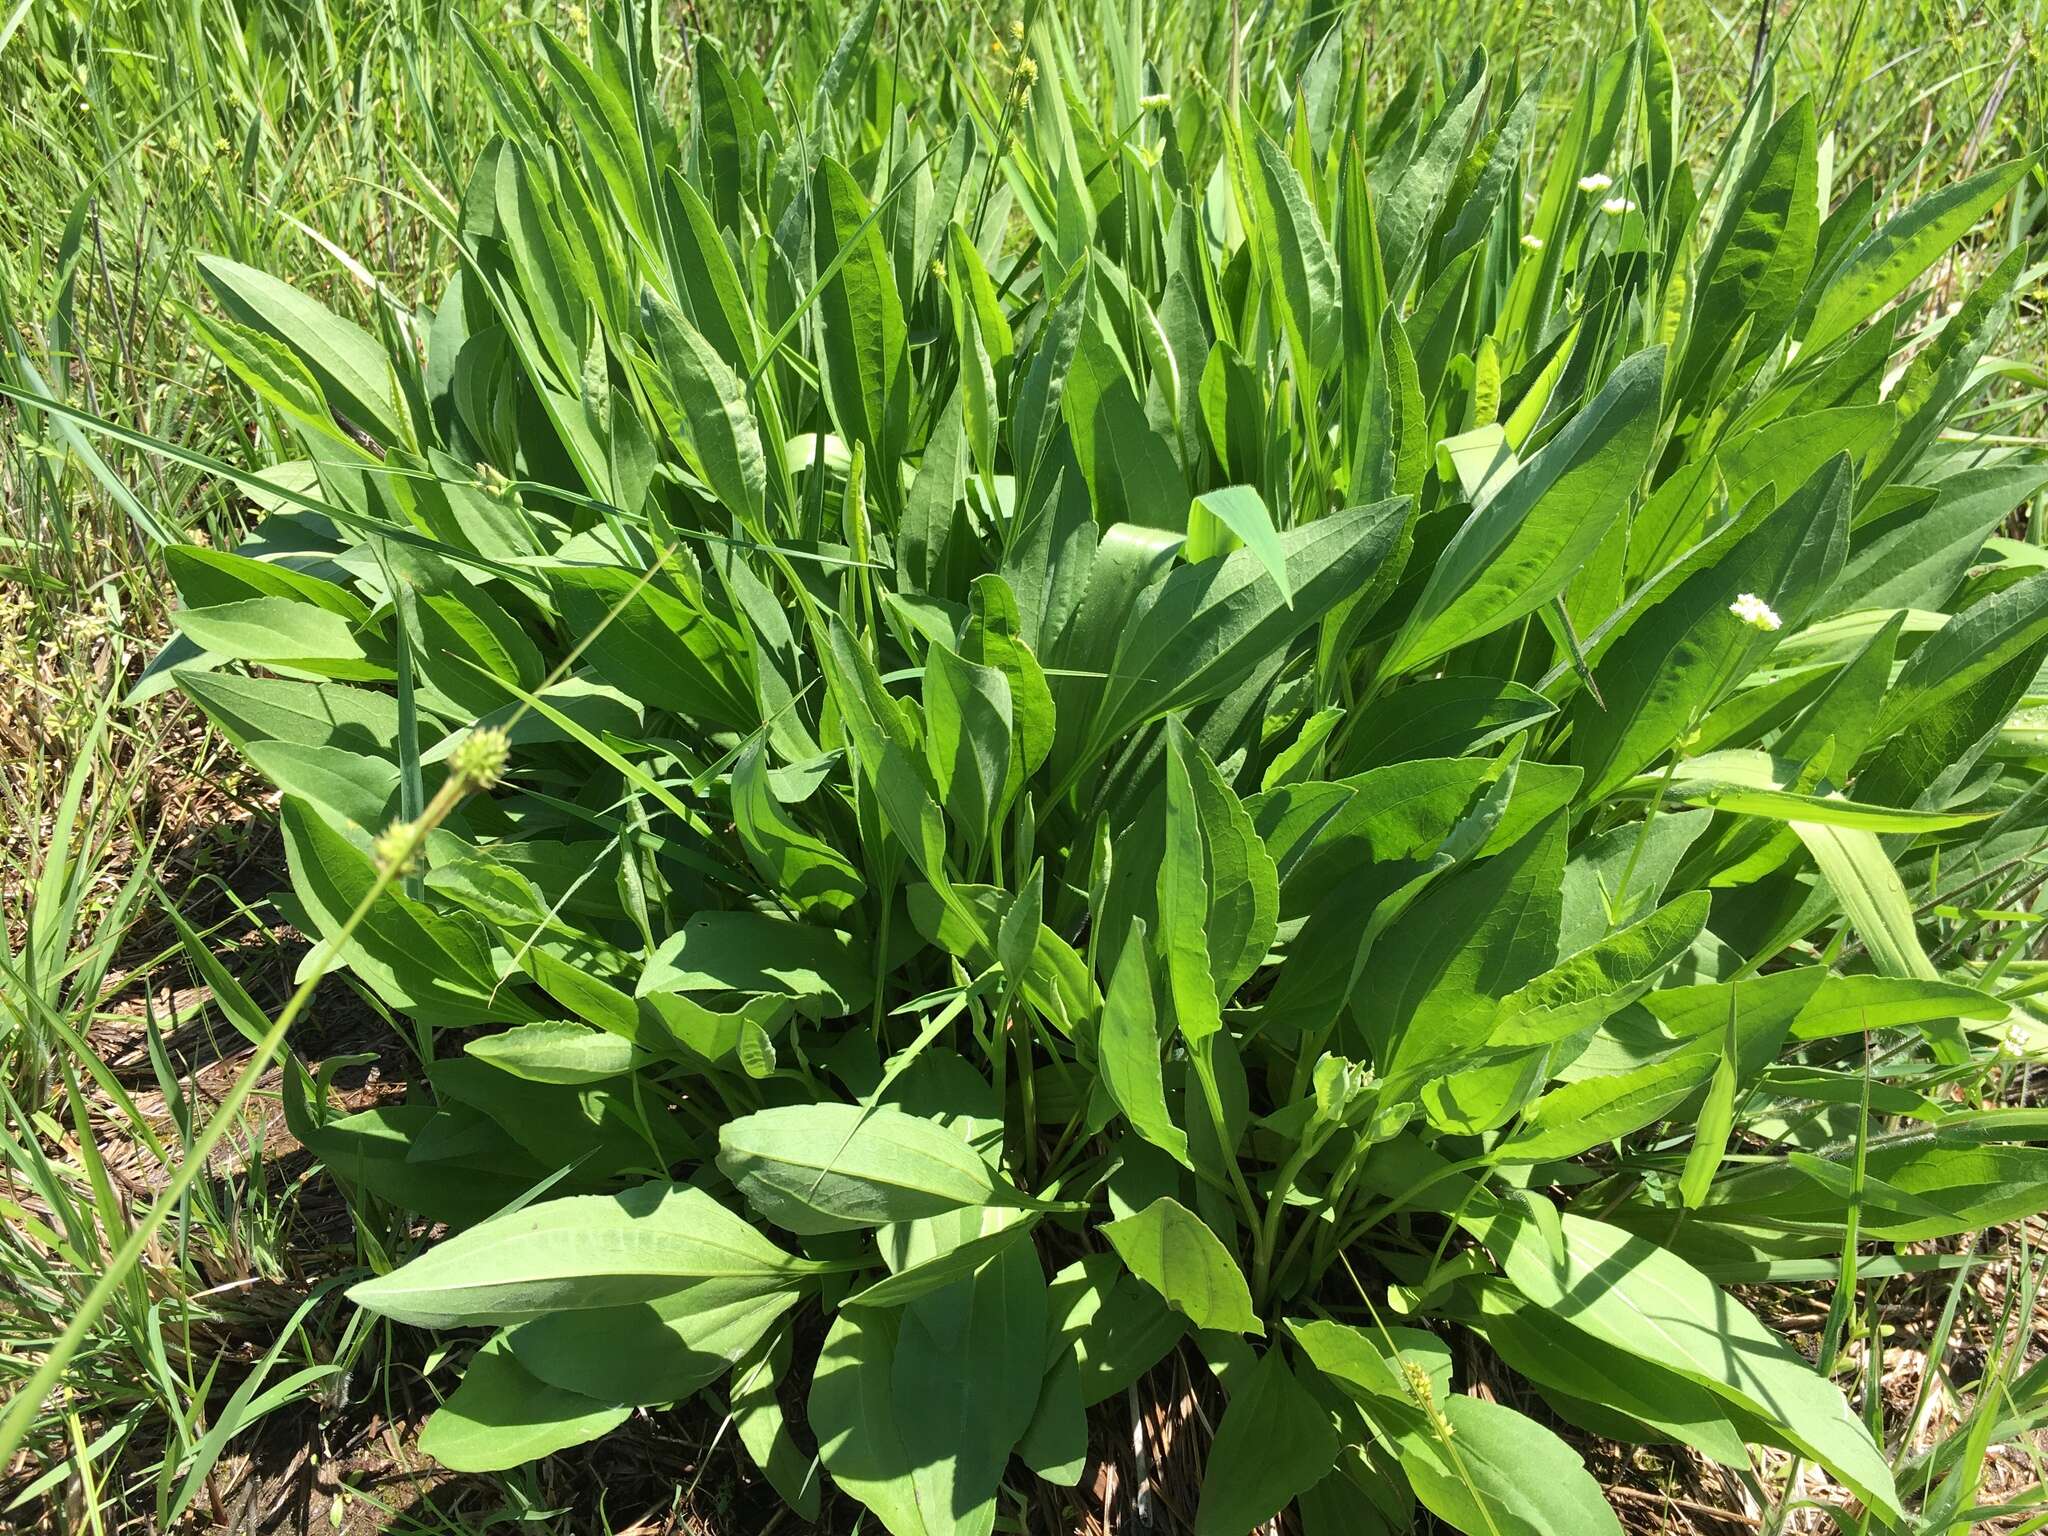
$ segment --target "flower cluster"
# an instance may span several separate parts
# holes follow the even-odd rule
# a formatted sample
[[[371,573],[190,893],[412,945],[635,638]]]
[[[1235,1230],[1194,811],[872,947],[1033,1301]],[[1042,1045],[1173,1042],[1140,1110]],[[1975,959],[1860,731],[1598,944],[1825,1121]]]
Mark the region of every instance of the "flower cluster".
[[[1729,611],[1741,622],[1762,632],[1777,632],[1782,626],[1782,619],[1764,600],[1755,594],[1745,592],[1729,605]]]

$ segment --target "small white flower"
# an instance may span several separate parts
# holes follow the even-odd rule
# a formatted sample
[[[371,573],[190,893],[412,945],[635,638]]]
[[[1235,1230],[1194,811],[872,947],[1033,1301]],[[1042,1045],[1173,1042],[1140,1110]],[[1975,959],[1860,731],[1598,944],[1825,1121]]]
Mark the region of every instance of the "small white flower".
[[[1160,92],[1151,94],[1141,97],[1138,104],[1141,110],[1157,110],[1171,107],[1173,100],[1171,93]]]
[[[1753,593],[1743,593],[1729,605],[1729,610],[1739,621],[1763,632],[1777,632],[1782,626],[1782,619],[1765,601]]]
[[[1635,210],[1636,206],[1634,201],[1626,197],[1617,196],[1603,200],[1601,206],[1603,213],[1612,216],[1620,216]]]
[[[1539,252],[1545,247],[1542,238],[1532,233],[1525,233],[1520,238],[1520,243],[1522,247],[1532,252]]]
[[[1577,184],[1580,191],[1588,193],[1597,193],[1606,191],[1613,186],[1612,178],[1602,172],[1596,172],[1579,178]]]

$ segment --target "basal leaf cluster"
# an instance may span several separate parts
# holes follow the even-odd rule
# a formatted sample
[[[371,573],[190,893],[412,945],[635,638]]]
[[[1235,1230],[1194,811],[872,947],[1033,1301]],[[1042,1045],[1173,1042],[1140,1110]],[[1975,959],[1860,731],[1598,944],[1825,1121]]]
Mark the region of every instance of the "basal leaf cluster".
[[[1886,1530],[1918,1502],[1860,1409],[1726,1286],[2027,1216],[2048,1202],[2040,1120],[1957,1096],[2011,1017],[1999,973],[1934,940],[1926,914],[2048,838],[2028,704],[2048,647],[2048,573],[1998,529],[2048,478],[2022,445],[1957,431],[2027,267],[2015,250],[1936,328],[1917,324],[1922,280],[2030,171],[1996,165],[1875,222],[1869,188],[1828,185],[1812,101],[1777,101],[1768,74],[1725,146],[1684,135],[1656,23],[1586,65],[1560,124],[1510,61],[1422,67],[1390,102],[1368,88],[1352,23],[1204,42],[1040,13],[923,74],[881,46],[871,0],[828,58],[758,65],[697,38],[680,121],[657,103],[655,36],[637,9],[548,50],[544,87],[470,40],[500,135],[438,211],[453,274],[426,308],[387,307],[375,335],[246,265],[209,258],[196,334],[301,447],[246,483],[265,515],[239,550],[178,550],[179,630],[149,686],[180,686],[280,792],[294,918],[395,1021],[419,1058],[406,1101],[345,1114],[302,1072],[289,1079],[294,1132],[359,1199],[447,1233],[351,1296],[399,1324],[488,1329],[421,1444],[455,1469],[511,1467],[708,1391],[774,1489],[806,1516],[834,1489],[896,1536],[992,1530],[1005,1487],[1083,1480],[1090,1411],[1179,1350],[1221,1393],[1194,1529],[1237,1536],[1291,1504],[1312,1531],[1406,1530],[1418,1509],[1473,1533],[1618,1531],[1578,1455],[1540,1419],[1460,1389],[1475,1338],[1561,1423],[1739,1465],[1758,1444],[1817,1461]]]

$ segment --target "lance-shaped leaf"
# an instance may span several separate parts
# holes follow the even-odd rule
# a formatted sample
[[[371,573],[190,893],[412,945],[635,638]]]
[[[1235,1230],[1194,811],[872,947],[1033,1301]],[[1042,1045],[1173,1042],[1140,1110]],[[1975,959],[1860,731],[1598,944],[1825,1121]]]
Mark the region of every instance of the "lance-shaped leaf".
[[[679,1402],[725,1375],[800,1300],[800,1292],[788,1282],[773,1286],[714,1280],[691,1283],[653,1301],[624,1306],[555,1312],[514,1326],[505,1341],[520,1365],[547,1385],[608,1402],[655,1405]]]
[[[846,258],[820,292],[817,311],[822,334],[820,379],[832,416],[845,439],[866,445],[872,463],[891,466],[892,476],[908,418],[910,377],[907,363],[905,318],[894,272],[877,221],[870,222],[871,207],[853,177],[836,159],[820,158],[811,189],[815,267],[822,275],[844,253]],[[897,497],[884,481],[876,481],[886,503],[893,506]]]
[[[1020,1203],[976,1150],[954,1130],[886,1104],[872,1107],[822,1102],[769,1108],[728,1122],[720,1131],[719,1166],[760,1214],[790,1231],[806,1235],[863,1228],[941,1214],[961,1207]]]
[[[1802,341],[1803,350],[1814,351],[1842,337],[1901,293],[1994,206],[2026,173],[2030,160],[2024,157],[1994,167],[1922,198],[1879,229],[1831,270],[1820,274],[1824,287]]]
[[[1682,1259],[1641,1237],[1602,1222],[1566,1213],[1555,1245],[1527,1221],[1510,1222],[1505,1240],[1497,1227],[1485,1236],[1514,1287],[1556,1321],[1688,1377],[1773,1426],[1788,1441],[1829,1469],[1873,1509],[1892,1519],[1903,1518],[1890,1470],[1867,1429],[1834,1386],[1743,1306]]]
[[[1335,260],[1300,177],[1282,149],[1262,129],[1251,128],[1255,162],[1245,168],[1267,264],[1278,281],[1283,325],[1298,360],[1309,370],[1300,387],[1309,390],[1334,359],[1343,329]]]
[[[475,1354],[459,1386],[428,1420],[419,1437],[420,1452],[458,1473],[506,1470],[602,1436],[625,1421],[632,1409],[546,1385],[518,1364],[500,1334]]]
[[[968,661],[935,639],[927,649],[924,679],[925,750],[941,805],[972,848],[982,848],[992,833],[994,818],[1008,780],[1012,749],[1011,692],[1005,672]]]
[[[1496,1047],[1529,1046],[1557,1041],[1603,1020],[1644,994],[1692,945],[1708,921],[1710,903],[1706,892],[1694,892],[1589,946],[1517,989],[1499,1003],[1486,1041]]]
[[[1628,505],[1631,492],[1644,473],[1657,424],[1664,351],[1653,347],[1624,360],[1610,376],[1597,396],[1490,498],[1476,508],[1437,561],[1401,635],[1380,668],[1383,676],[1395,675],[1534,612],[1568,587]]]
[[[770,787],[764,740],[755,737],[735,763],[731,783],[731,798],[735,822],[748,857],[777,890],[804,910],[829,920],[844,916],[865,894],[864,878],[842,852],[800,825],[775,797]]]
[[[1680,386],[1713,376],[1739,329],[1749,324],[1747,350],[1752,353],[1777,344],[1792,318],[1814,259],[1819,226],[1815,116],[1810,100],[1802,97],[1758,139],[1739,173],[1692,281],[1699,297],[1694,302]]]
[[[1460,1530],[1520,1536],[1620,1536],[1621,1527],[1598,1484],[1573,1449],[1550,1430],[1505,1405],[1461,1394],[1447,1397],[1441,1407],[1449,1429],[1448,1443],[1418,1432],[1402,1437],[1399,1449],[1402,1468],[1422,1505]]]
[[[1329,1414],[1296,1376],[1276,1343],[1261,1356],[1247,1379],[1237,1380],[1208,1455],[1194,1528],[1197,1536],[1238,1536],[1264,1522],[1328,1472],[1339,1447]]]
[[[383,346],[363,328],[337,316],[321,304],[269,274],[217,255],[200,256],[200,271],[224,309],[239,322],[271,336],[295,350],[320,383],[330,402],[353,423],[388,446],[403,446],[409,439],[390,362]]]
[[[1184,1315],[1198,1328],[1264,1335],[1264,1329],[1252,1309],[1250,1291],[1235,1260],[1203,1220],[1171,1197],[1163,1196],[1131,1216],[1104,1224],[1100,1229],[1134,1275],[1158,1292],[1172,1309]]]
[[[431,1328],[513,1321],[569,1309],[610,1307],[655,1299],[692,1280],[723,1279],[757,1282],[770,1289],[788,1285],[813,1267],[786,1254],[702,1190],[657,1181],[614,1196],[577,1196],[547,1201],[479,1224],[436,1245],[396,1271],[356,1285],[348,1294],[358,1305],[397,1320]]]
[[[1278,649],[1309,628],[1340,601],[1367,585],[1380,564],[1393,554],[1405,517],[1405,504],[1397,501],[1343,510],[1280,535],[1293,600],[1290,604],[1255,552],[1239,549],[1219,560],[1179,566],[1141,595],[1110,632],[1121,636],[1092,735],[1100,748],[1145,722],[1226,693]]]
[[[643,323],[672,398],[679,446],[720,503],[747,529],[760,529],[764,523],[767,477],[763,448],[745,387],[712,343],[675,307],[650,290],[641,297]]]
[[[1165,844],[1156,879],[1160,956],[1177,1026],[1189,1044],[1198,1044],[1221,1029],[1221,1017],[1212,972],[1208,939],[1210,892],[1201,822],[1188,761],[1188,743],[1184,725],[1176,718],[1168,722],[1168,750],[1165,763],[1166,799],[1164,822]]]
[[[1755,523],[1718,559],[1700,566],[1634,621],[1593,667],[1598,697],[1589,689],[1575,696],[1571,713],[1574,757],[1587,768],[1586,800],[1598,801],[1651,763],[1698,722],[1776,646],[1774,636],[1743,621],[1732,608],[1745,594],[1760,599],[1778,614],[1783,624],[1797,626],[1814,600],[1835,580],[1844,560],[1854,477],[1847,455],[1839,455],[1814,474],[1800,490]]]
[[[1186,1135],[1174,1123],[1165,1096],[1158,1022],[1143,919],[1134,919],[1131,939],[1123,948],[1105,997],[1098,1039],[1098,1069],[1108,1094],[1139,1134],[1184,1165],[1190,1164]]]

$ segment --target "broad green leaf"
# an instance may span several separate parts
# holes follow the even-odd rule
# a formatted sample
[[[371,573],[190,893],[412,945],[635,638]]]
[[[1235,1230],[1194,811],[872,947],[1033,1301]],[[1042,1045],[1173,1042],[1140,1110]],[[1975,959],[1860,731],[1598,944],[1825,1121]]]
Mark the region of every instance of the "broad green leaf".
[[[1169,749],[1186,769],[1202,832],[1208,905],[1203,925],[1217,1000],[1226,1003],[1264,962],[1276,934],[1279,902],[1277,869],[1246,808],[1199,742],[1176,722],[1168,726]],[[1170,777],[1170,794],[1178,795],[1178,777]]]
[[[1829,616],[1861,609],[1904,608],[1943,609],[1986,544],[2018,505],[2048,486],[2048,467],[2006,464],[1965,470],[1940,482],[1930,504],[1907,506],[1894,515],[1861,522],[1852,535],[1852,551],[1840,577],[1821,602],[1820,613]]]
[[[1329,1471],[1339,1447],[1328,1413],[1295,1376],[1277,1343],[1262,1355],[1248,1378],[1236,1380],[1207,1458],[1194,1526],[1197,1536],[1239,1536],[1270,1518]]]
[[[817,316],[823,334],[821,384],[842,437],[867,447],[871,463],[895,466],[908,417],[910,376],[906,356],[906,324],[895,275],[869,202],[845,167],[829,156],[820,157],[811,187],[815,266],[822,274],[843,251],[851,253],[819,294]],[[885,492],[885,499],[893,505],[894,492]]]
[[[405,447],[411,439],[391,365],[384,348],[368,332],[269,274],[218,255],[199,256],[199,269],[223,308],[237,321],[282,341],[299,355],[342,415],[389,447]]]
[[[598,677],[645,704],[731,726],[751,726],[757,717],[752,679],[743,663],[747,651],[733,627],[655,583],[643,582],[639,572],[613,566],[560,566],[550,571],[550,580],[569,625],[588,641],[583,654]]]
[[[1309,1321],[1290,1320],[1286,1326],[1312,1364],[1350,1397],[1374,1407],[1397,1403],[1408,1409],[1416,1405],[1405,1376],[1405,1365],[1413,1364],[1423,1368],[1436,1395],[1448,1393],[1451,1380],[1451,1356],[1434,1334],[1403,1326],[1365,1328],[1324,1320]]]
[[[994,816],[1008,783],[1012,745],[1011,698],[1008,678],[1002,670],[964,660],[947,646],[935,641],[926,649],[924,682],[925,750],[942,806],[972,848],[981,849],[994,832]]]
[[[2006,1018],[2010,1006],[1973,987],[1933,979],[1868,975],[1833,975],[1826,977],[1790,1026],[1795,1039],[1816,1039],[1957,1018],[1996,1020]]]
[[[341,1183],[406,1211],[458,1227],[477,1223],[524,1197],[546,1170],[533,1165],[516,1143],[484,1117],[459,1106],[444,1111],[425,1104],[395,1104],[312,1122],[310,1108],[294,1119],[293,1132]],[[433,1127],[460,1123],[463,1135],[451,1155],[433,1160],[415,1160],[411,1154]],[[287,1077],[286,1108],[292,1112],[295,1078]]]
[[[984,1222],[990,1217],[1006,1218],[1004,1224],[921,1259],[917,1259],[847,1297],[844,1306],[901,1306],[974,1274],[1004,1250],[1021,1242],[1028,1244],[1035,1220],[1006,1211],[977,1212]]]
[[[1265,1330],[1252,1311],[1250,1291],[1239,1268],[1222,1243],[1200,1218],[1170,1197],[1161,1197],[1131,1216],[1102,1225],[1100,1229],[1135,1276],[1146,1283],[1197,1328],[1263,1335]]]
[[[1802,350],[1814,352],[1845,335],[1899,295],[2003,198],[2026,172],[2031,161],[2023,158],[2001,164],[1924,197],[1897,215],[1847,255],[1837,267],[1819,276],[1825,285],[1802,339]]]
[[[1456,675],[1424,679],[1380,695],[1358,712],[1343,729],[1336,770],[1345,777],[1390,762],[1481,753],[1555,713],[1555,706],[1537,691],[1515,682],[1479,676]]]
[[[940,898],[960,919],[972,920],[961,908],[947,869],[945,824],[925,778],[927,771],[897,703],[888,694],[872,660],[835,613],[828,640],[831,665],[828,670],[833,695],[852,740],[864,780],[873,791],[885,823]]]
[[[1815,257],[1819,228],[1815,113],[1809,98],[1802,97],[1757,140],[1734,182],[1692,281],[1695,294],[1681,380],[1687,387],[1712,377],[1745,324],[1748,340],[1742,351],[1752,354],[1776,346],[1793,317]]]
[[[302,799],[372,835],[387,827],[398,811],[399,770],[395,763],[340,747],[273,740],[251,741],[242,749],[253,765],[285,795]]]
[[[338,958],[392,1006],[431,1011],[442,1023],[516,1023],[531,1020],[534,1012],[517,990],[499,985],[483,938],[473,922],[440,913],[389,884],[370,902],[345,942],[339,937],[375,887],[377,876],[372,860],[303,801],[288,798],[280,808],[292,885],[316,932],[338,945]]]
[[[1799,765],[1774,758],[1770,753],[1745,749],[1730,749],[1680,761],[1670,775],[1643,776],[1632,787],[1647,793],[1663,783],[1665,799],[1777,821],[1807,823],[1875,832],[1922,833],[1964,826],[1985,818],[1980,814],[1906,810],[1860,803],[1837,794],[1814,795],[1784,787],[1798,779]]]
[[[1291,605],[1292,593],[1283,549],[1269,509],[1255,487],[1235,484],[1193,498],[1185,557],[1191,561],[1200,561],[1242,545],[1257,556],[1278,585],[1285,600]]]
[[[851,1308],[840,1311],[821,1349],[808,1400],[808,1421],[818,1441],[822,1461],[838,1487],[867,1507],[893,1536],[948,1536],[960,1529],[950,1510],[930,1508],[913,1478],[914,1463],[906,1446],[893,1380],[902,1314],[890,1309]]]
[[[1611,1410],[1735,1469],[1747,1463],[1745,1443],[1729,1421],[1720,1400],[1696,1382],[1576,1329],[1555,1328],[1545,1310],[1497,1280],[1476,1282],[1473,1321],[1505,1363],[1534,1382],[1543,1394]]]
[[[630,1407],[605,1403],[543,1384],[514,1361],[501,1333],[473,1356],[459,1386],[428,1419],[419,1436],[419,1451],[452,1471],[472,1473],[503,1471],[603,1436],[627,1420]]]
[[[751,1458],[776,1491],[801,1519],[815,1520],[823,1484],[816,1457],[801,1450],[790,1431],[779,1388],[792,1369],[791,1328],[780,1328],[765,1336],[755,1348],[735,1364],[732,1375],[731,1414],[735,1431]]]
[[[359,755],[396,760],[401,727],[396,702],[389,694],[332,683],[313,683],[209,673],[180,668],[174,675],[179,685],[242,751],[257,742],[274,741],[308,746],[341,748]]]
[[[969,591],[970,618],[962,636],[960,653],[967,662],[1001,671],[1009,683],[1010,743],[1007,774],[1000,802],[1004,810],[1017,797],[1026,779],[1041,768],[1052,751],[1057,729],[1053,697],[1040,661],[1021,635],[1021,618],[1015,596],[1001,576],[989,572],[975,578]]]
[[[1447,1068],[1460,1052],[1483,1045],[1499,1001],[1547,970],[1555,960],[1565,839],[1564,817],[1552,818],[1508,850],[1444,878],[1417,899],[1377,942],[1352,999],[1354,1013],[1371,1033],[1386,1076]]]
[[[1695,1053],[1664,1058],[1616,1074],[1584,1077],[1552,1089],[1527,1108],[1517,1129],[1494,1149],[1494,1159],[1507,1163],[1538,1163],[1573,1156],[1661,1120],[1680,1105],[1712,1074],[1717,1057]]]
[[[992,1529],[1002,1471],[1031,1422],[1037,1403],[1047,1325],[1047,1287],[1034,1246],[1027,1243],[1008,1246],[975,1274],[912,1301],[901,1314],[891,1369],[894,1408],[918,1504],[949,1530],[986,1533]]]
[[[1558,435],[1470,514],[1435,565],[1398,640],[1380,666],[1383,678],[1397,674],[1531,614],[1565,589],[1601,544],[1644,473],[1656,427],[1665,352],[1654,347],[1628,358],[1613,371],[1594,400],[1571,418]]]
[[[1707,922],[1710,904],[1705,892],[1694,892],[1592,944],[1517,989],[1498,1004],[1486,1040],[1495,1047],[1529,1046],[1557,1041],[1597,1023],[1641,996],[1690,949]]]
[[[695,914],[656,949],[639,981],[639,997],[665,993],[787,995],[802,1009],[819,1017],[839,1017],[866,1008],[873,992],[868,959],[850,937],[828,929],[750,911],[705,910]]]
[[[1124,946],[1105,997],[1098,1040],[1098,1068],[1104,1088],[1140,1135],[1185,1166],[1190,1163],[1186,1134],[1174,1124],[1166,1099],[1160,1053],[1161,1044],[1143,919],[1135,920],[1131,941]]]
[[[887,1105],[869,1107],[821,1102],[769,1108],[729,1121],[720,1130],[718,1164],[754,1208],[775,1224],[804,1235],[856,1229],[935,1215],[962,1207],[1014,1203],[984,1159],[953,1130]]]
[[[673,400],[677,444],[705,484],[743,529],[764,527],[768,471],[759,431],[743,384],[705,336],[676,308],[649,289],[641,298],[642,323]]]
[[[261,596],[290,598],[358,623],[370,617],[370,606],[346,586],[278,562],[258,559],[226,550],[191,544],[171,544],[163,552],[166,566],[185,608],[199,609]]]
[[[1020,1460],[1046,1482],[1065,1487],[1077,1487],[1088,1464],[1089,1427],[1082,1398],[1080,1366],[1075,1354],[1062,1348],[1057,1336],[1052,1343],[1056,1353],[1047,1364],[1033,1418],[1016,1450]]]
[[[615,1196],[575,1196],[544,1201],[447,1238],[399,1269],[350,1288],[355,1304],[400,1321],[433,1328],[516,1321],[569,1309],[604,1308],[657,1299],[690,1281],[713,1279],[755,1282],[764,1290],[788,1286],[811,1266],[788,1256],[702,1191],[683,1185],[649,1183]]]
[[[1524,1225],[1497,1254],[1512,1285],[1556,1321],[1688,1377],[1771,1424],[1794,1445],[1834,1473],[1871,1508],[1895,1519],[1902,1517],[1890,1470],[1867,1430],[1834,1387],[1742,1305],[1677,1256],[1615,1226],[1568,1213],[1561,1216],[1562,1250]]]
[[[602,1400],[644,1405],[677,1403],[723,1376],[798,1302],[799,1292],[787,1284],[772,1287],[748,1280],[708,1280],[689,1283],[651,1301],[621,1306],[556,1311],[511,1328],[505,1342],[521,1366],[547,1385]]]
[[[1190,764],[1193,750],[1180,719],[1168,720],[1164,857],[1159,862],[1156,883],[1160,958],[1177,1028],[1189,1045],[1199,1045],[1222,1027],[1207,937],[1210,896],[1201,821]]]
[[[379,679],[391,676],[389,667],[372,663],[351,622],[337,614],[289,597],[255,597],[203,608],[180,608],[171,617],[177,628],[201,648],[216,655],[242,661],[288,666],[337,678]]]
[[[1915,649],[1887,694],[1873,736],[1879,740],[1980,683],[2048,637],[2048,571],[2027,578],[1964,609]]]
[[[1056,1349],[1071,1351],[1078,1361],[1082,1401],[1090,1406],[1123,1390],[1158,1362],[1187,1331],[1188,1318],[1170,1307],[1156,1290],[1124,1270],[1115,1253],[1098,1251],[1083,1256],[1054,1276],[1049,1288]]]
[[[1244,168],[1257,216],[1255,225],[1282,301],[1281,318],[1299,363],[1308,370],[1299,387],[1310,390],[1333,361],[1341,338],[1341,317],[1335,259],[1299,175],[1282,150],[1264,131],[1254,128],[1250,131],[1255,163]]]
[[[1851,925],[1887,975],[1931,981],[1940,979],[1921,943],[1909,897],[1897,871],[1874,832],[1859,828],[1794,820],[1789,825],[1811,853],[1829,887],[1846,912]]]
[[[1139,597],[1133,613],[1122,617],[1111,677],[1092,732],[1097,743],[1110,743],[1145,722],[1224,694],[1271,653],[1313,625],[1341,600],[1361,588],[1392,553],[1404,520],[1403,504],[1395,502],[1337,512],[1280,535],[1294,601],[1290,604],[1254,552],[1240,549],[1216,561],[1178,567]]]
[[[909,592],[947,592],[957,507],[964,492],[968,470],[963,403],[964,391],[957,391],[940,414],[907,497],[896,540],[896,563],[902,587]]]
[[[1866,1149],[1863,1177],[1867,1185],[1858,1225],[1867,1237],[1894,1242],[1922,1242],[2024,1220],[2048,1206],[2048,1148],[1981,1142],[1938,1126],[1873,1141]],[[1719,1221],[1785,1226],[1838,1233],[1848,1187],[1856,1178],[1853,1151],[1836,1150],[1820,1158],[1778,1161],[1738,1169],[1718,1183],[1700,1215]]]
[[[795,902],[800,909],[829,921],[840,919],[860,902],[867,889],[862,875],[840,850],[801,826],[776,798],[772,790],[763,741],[758,738],[748,744],[734,765],[732,776],[732,804],[735,824],[750,860],[783,896]]]
[[[538,1021],[501,1033],[472,1039],[463,1046],[466,1053],[514,1075],[536,1082],[567,1084],[597,1082],[628,1073],[650,1058],[621,1036],[580,1024],[560,1021]]]
[[[1739,1014],[1732,1004],[1722,1049],[1697,1112],[1692,1142],[1682,1167],[1679,1188],[1681,1203],[1690,1210],[1699,1207],[1724,1159],[1736,1114],[1736,1097],[1741,1076]]]
[[[1548,1429],[1505,1405],[1472,1396],[1450,1395],[1440,1405],[1451,1435],[1446,1445],[1419,1433],[1404,1437],[1399,1450],[1402,1468],[1423,1506],[1461,1531],[1509,1536],[1619,1536],[1621,1527],[1599,1486],[1572,1448]]]
[[[1651,911],[1659,902],[1682,857],[1714,818],[1710,810],[1683,812],[1662,811],[1646,820],[1626,823],[1582,841],[1573,848],[1564,870],[1560,951],[1568,956]]]
[[[959,884],[952,889],[959,910],[947,908],[929,886],[912,885],[907,894],[911,915],[917,929],[948,952],[968,962],[978,972],[1001,960],[989,939],[999,935],[1017,900],[1012,893],[981,885]],[[1082,956],[1041,921],[1038,928],[1034,964],[1021,980],[1024,996],[1047,1020],[1068,1031],[1081,1020],[1093,1018],[1102,1003]]]
[[[1853,476],[1846,456],[1838,456],[1742,536],[1716,560],[1694,571],[1631,625],[1593,666],[1600,699],[1587,689],[1575,696],[1571,712],[1574,758],[1587,769],[1586,800],[1599,801],[1645,768],[1706,717],[1717,702],[1771,652],[1774,638],[1744,622],[1731,609],[1745,593],[1763,600],[1787,625],[1796,627],[1815,598],[1831,584],[1844,559]]]

